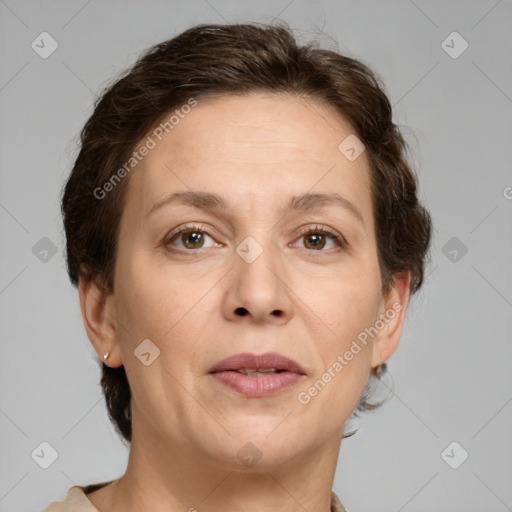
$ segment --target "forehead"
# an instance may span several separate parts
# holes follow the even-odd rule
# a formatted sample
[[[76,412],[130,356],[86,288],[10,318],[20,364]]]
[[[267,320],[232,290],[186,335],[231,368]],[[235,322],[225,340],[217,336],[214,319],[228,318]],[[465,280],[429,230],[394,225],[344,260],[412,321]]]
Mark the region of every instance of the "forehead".
[[[192,151],[188,156],[197,161],[210,158],[212,154],[222,154],[224,158],[247,163],[251,162],[255,164],[253,154],[247,154],[247,149],[254,149],[258,151],[260,160],[272,162],[272,157],[279,158],[285,156],[293,161],[306,158],[310,161],[317,159],[321,165],[325,160],[322,155],[328,145],[333,152],[337,150],[340,136],[353,132],[346,120],[339,115],[333,107],[305,98],[283,94],[250,93],[246,95],[205,97],[199,100],[197,106],[164,138],[171,139],[174,147]]]
[[[197,105],[159,139],[151,135],[156,144],[136,167],[132,174],[128,202],[139,210],[146,211],[155,203],[176,190],[202,190],[238,198],[241,203],[249,197],[256,203],[276,199],[284,194],[299,195],[309,192],[335,192],[348,196],[357,203],[365,216],[371,215],[371,205],[367,159],[364,152],[355,160],[350,161],[338,147],[350,136],[354,137],[352,128],[347,121],[330,106],[311,99],[279,94],[252,93],[248,95],[208,97],[197,100]]]

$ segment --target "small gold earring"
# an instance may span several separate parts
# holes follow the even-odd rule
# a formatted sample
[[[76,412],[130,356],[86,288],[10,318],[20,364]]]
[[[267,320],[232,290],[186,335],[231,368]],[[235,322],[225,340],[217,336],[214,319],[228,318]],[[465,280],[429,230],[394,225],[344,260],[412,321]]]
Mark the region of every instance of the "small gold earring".
[[[110,354],[110,352],[108,352],[104,354],[103,357],[104,360],[107,360]]]

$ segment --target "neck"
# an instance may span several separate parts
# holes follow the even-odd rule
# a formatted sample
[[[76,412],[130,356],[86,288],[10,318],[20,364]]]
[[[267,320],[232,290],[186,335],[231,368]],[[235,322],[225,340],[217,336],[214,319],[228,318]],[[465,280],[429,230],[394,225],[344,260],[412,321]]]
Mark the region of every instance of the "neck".
[[[121,478],[114,482],[109,498],[104,500],[100,510],[134,512],[139,510],[166,511],[211,512],[220,510],[269,512],[277,510],[285,512],[330,512],[331,494],[341,440],[341,435],[310,452],[298,454],[293,459],[279,465],[265,462],[265,456],[255,465],[249,468],[242,464],[238,467],[225,467],[220,461],[211,459],[207,454],[198,452],[195,447],[182,442],[169,443],[169,439],[163,440],[154,435],[138,435],[135,422],[127,471]]]

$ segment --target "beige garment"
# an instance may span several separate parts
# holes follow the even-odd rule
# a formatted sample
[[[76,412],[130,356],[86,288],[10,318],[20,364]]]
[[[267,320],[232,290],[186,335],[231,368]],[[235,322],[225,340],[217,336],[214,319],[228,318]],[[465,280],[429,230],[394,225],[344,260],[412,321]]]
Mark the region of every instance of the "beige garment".
[[[42,512],[100,512],[85,495],[107,485],[112,482],[105,482],[100,484],[92,484],[84,487],[78,486],[74,486],[69,489],[64,501],[50,503]],[[343,506],[334,492],[331,492],[331,512],[347,512]]]

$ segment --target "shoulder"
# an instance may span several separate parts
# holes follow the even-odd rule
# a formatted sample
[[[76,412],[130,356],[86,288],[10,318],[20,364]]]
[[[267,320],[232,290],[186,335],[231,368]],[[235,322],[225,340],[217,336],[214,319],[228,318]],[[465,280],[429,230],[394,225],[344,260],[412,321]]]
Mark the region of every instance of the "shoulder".
[[[105,482],[97,484],[93,484],[85,486],[80,486],[76,485],[70,488],[65,496],[64,500],[50,503],[42,512],[99,512],[92,502],[88,499],[87,494],[107,485],[112,482]]]
[[[333,491],[331,494],[331,512],[347,512],[343,505],[336,494]]]

